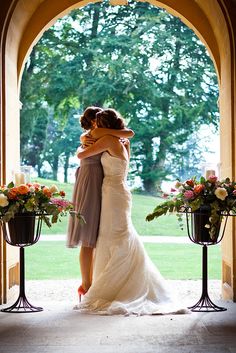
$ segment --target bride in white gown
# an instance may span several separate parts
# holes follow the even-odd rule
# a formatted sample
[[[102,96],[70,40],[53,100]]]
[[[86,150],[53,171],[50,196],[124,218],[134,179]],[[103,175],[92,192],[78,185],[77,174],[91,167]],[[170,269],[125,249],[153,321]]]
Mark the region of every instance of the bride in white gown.
[[[126,179],[129,166],[129,158],[127,150],[117,137],[105,136],[97,141],[94,145],[84,150],[79,150],[78,155],[80,159],[103,152],[101,160],[104,171],[104,177],[102,189],[102,205],[99,234],[95,253],[93,278],[91,287],[83,298],[82,302],[77,305],[75,309],[85,312],[110,315],[119,314],[127,315],[132,314],[140,315],[151,314],[184,313],[190,312],[177,303],[172,293],[166,286],[165,281],[148,256],[131,221],[131,194],[126,184]],[[103,112],[97,114],[97,123],[98,127],[121,128],[123,122],[114,110],[108,109]]]

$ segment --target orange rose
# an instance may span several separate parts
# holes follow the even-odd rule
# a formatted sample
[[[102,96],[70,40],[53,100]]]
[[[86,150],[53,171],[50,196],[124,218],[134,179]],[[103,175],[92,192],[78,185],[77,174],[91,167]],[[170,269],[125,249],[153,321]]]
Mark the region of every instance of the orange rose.
[[[17,199],[17,189],[18,188],[14,187],[10,189],[9,188],[8,197],[8,198],[13,200],[16,199]]]
[[[194,186],[194,192],[197,194],[201,192],[205,187],[203,184],[199,184],[199,185]]]
[[[49,198],[53,195],[52,194],[48,187],[44,187],[42,190],[45,195]]]
[[[60,196],[64,197],[65,196],[65,192],[64,191],[60,191]]]
[[[21,195],[27,194],[29,191],[29,187],[26,185],[23,184],[19,186],[15,189],[17,189],[17,193]]]
[[[194,181],[191,179],[190,179],[186,181],[186,184],[192,187],[194,186]]]

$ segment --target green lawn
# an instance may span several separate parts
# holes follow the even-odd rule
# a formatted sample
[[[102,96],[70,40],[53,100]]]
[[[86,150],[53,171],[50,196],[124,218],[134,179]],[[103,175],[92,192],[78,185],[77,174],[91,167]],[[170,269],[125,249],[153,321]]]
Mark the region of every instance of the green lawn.
[[[182,231],[179,226],[175,215],[171,215],[160,217],[160,218],[150,222],[146,222],[145,218],[148,213],[152,212],[155,207],[158,203],[162,201],[160,198],[155,197],[136,194],[133,194],[132,211],[132,220],[136,229],[140,235],[159,235],[178,236],[182,236],[186,235],[186,231]],[[52,228],[48,228],[45,224],[42,230],[42,234],[66,234],[68,221],[69,216],[63,218],[61,222],[54,224]],[[35,180],[42,184],[49,185],[55,184],[61,189],[65,191],[68,199],[71,199],[71,196],[73,188],[73,184],[69,184],[61,183],[54,181],[37,178]]]
[[[26,248],[26,279],[65,279],[80,278],[80,273],[78,259],[79,249],[68,249],[63,241],[40,241],[32,247]],[[145,247],[150,257],[165,278],[170,279],[201,279],[201,247],[194,244],[154,244],[146,243]],[[161,200],[155,197],[135,194],[133,196],[132,217],[135,227],[140,235],[163,235],[177,236],[186,235],[186,232],[181,231],[178,225],[176,216],[164,216],[151,222],[145,222],[146,215],[152,211],[156,205]],[[210,246],[208,254],[208,270],[210,279],[221,279],[221,255],[219,246]],[[68,219],[65,217],[61,222],[56,224],[50,229],[44,226],[41,234],[66,234]],[[40,179],[36,180],[42,184],[49,185],[55,184],[62,190],[66,192],[67,198],[71,199],[73,184],[66,184],[48,180]]]
[[[187,236],[186,230],[182,231],[179,226],[176,215],[169,215],[163,216],[148,223],[145,219],[147,214],[151,213],[158,203],[162,202],[164,200],[156,197],[134,194],[133,193],[132,212],[132,220],[134,225],[136,229],[140,235],[144,235],[179,236]]]
[[[33,279],[64,279],[79,278],[80,274],[78,262],[78,257],[79,249],[68,249],[63,241],[40,241],[32,247],[25,248],[26,260],[26,277],[28,280]],[[201,261],[202,251],[201,246],[193,244],[152,244],[148,243],[145,247],[150,257],[165,278],[170,279],[201,279]],[[208,267],[209,279],[221,279],[221,261],[220,246],[208,246]]]

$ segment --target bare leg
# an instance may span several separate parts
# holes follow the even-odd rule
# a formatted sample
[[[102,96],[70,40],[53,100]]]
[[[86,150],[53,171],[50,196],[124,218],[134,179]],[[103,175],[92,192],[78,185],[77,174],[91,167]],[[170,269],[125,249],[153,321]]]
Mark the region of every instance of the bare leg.
[[[93,269],[94,261],[95,249],[92,250],[94,250],[92,256],[91,264],[90,271],[90,281],[92,285],[93,275]]]
[[[85,291],[86,291],[90,288],[91,284],[91,272],[93,256],[93,248],[87,247],[83,247],[82,245],[80,252],[80,265],[82,280],[82,286]]]

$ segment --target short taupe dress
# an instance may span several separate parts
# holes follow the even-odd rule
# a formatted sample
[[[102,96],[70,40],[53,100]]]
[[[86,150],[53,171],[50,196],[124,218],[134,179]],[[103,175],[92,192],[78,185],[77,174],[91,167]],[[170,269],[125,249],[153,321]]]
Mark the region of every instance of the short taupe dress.
[[[75,210],[80,212],[83,216],[85,218],[86,224],[81,224],[77,218],[70,215],[67,236],[67,247],[73,247],[82,246],[95,248],[98,234],[100,218],[101,204],[101,193],[103,178],[103,169],[101,163],[101,153],[81,160],[80,168],[77,169],[72,201],[74,205]]]

